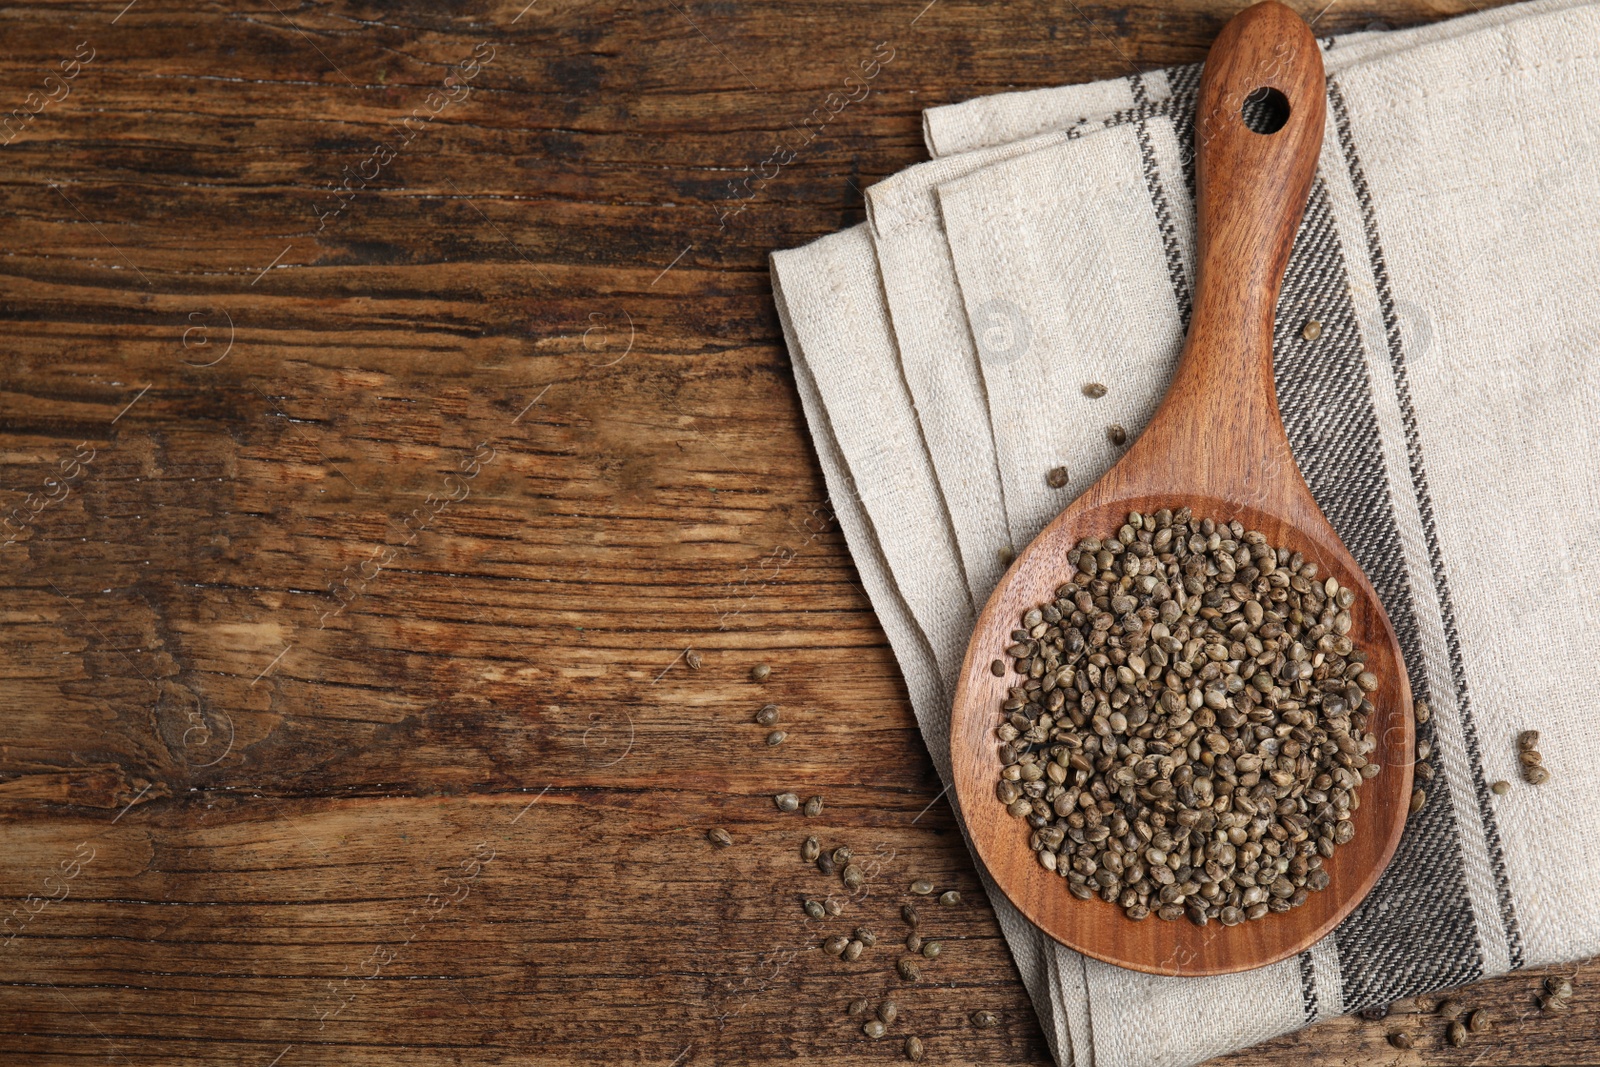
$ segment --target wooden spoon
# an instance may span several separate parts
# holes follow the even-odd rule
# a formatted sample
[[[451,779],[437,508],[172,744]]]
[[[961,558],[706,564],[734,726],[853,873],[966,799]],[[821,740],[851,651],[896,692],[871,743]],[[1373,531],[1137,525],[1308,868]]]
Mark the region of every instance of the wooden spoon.
[[[1412,788],[1410,689],[1392,628],[1367,579],[1316,505],[1294,461],[1277,409],[1272,366],[1274,311],[1286,263],[1314,174],[1324,126],[1325,90],[1321,54],[1307,25],[1287,7],[1269,1],[1249,8],[1227,24],[1207,56],[1197,112],[1198,252],[1196,295],[1187,341],[1168,392],[1149,425],[1120,461],[1049,525],[1016,559],[980,614],[958,682],[951,731],[952,761],[960,809],[982,861],[1011,902],[1052,938],[1091,957],[1141,971],[1172,975],[1223,974],[1267,965],[1301,951],[1326,934],[1361,902],[1391,858],[1405,825]],[[1156,919],[1133,922],[1114,904],[1072,897],[1063,878],[1042,868],[1028,845],[1028,824],[1010,815],[995,795],[1001,766],[995,734],[1007,688],[1021,679],[991,673],[1025,611],[1048,602],[1075,571],[1065,557],[1082,537],[1111,537],[1134,510],[1143,514],[1188,505],[1197,519],[1238,520],[1276,545],[1297,552],[1356,593],[1349,636],[1380,680],[1368,728],[1379,744],[1369,755],[1383,770],[1360,786],[1355,836],[1324,863],[1331,882],[1302,906],[1233,927]],[[1280,94],[1288,116],[1274,133],[1255,133],[1241,117],[1245,99],[1266,89]]]

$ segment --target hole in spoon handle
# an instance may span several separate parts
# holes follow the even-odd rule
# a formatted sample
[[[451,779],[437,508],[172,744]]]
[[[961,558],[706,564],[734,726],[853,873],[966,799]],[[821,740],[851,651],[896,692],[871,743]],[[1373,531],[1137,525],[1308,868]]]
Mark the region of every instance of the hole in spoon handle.
[[[1198,254],[1195,304],[1185,354],[1185,363],[1230,362],[1231,367],[1205,366],[1211,388],[1234,386],[1255,397],[1273,400],[1271,365],[1272,318],[1287,261],[1315,171],[1324,126],[1325,84],[1321,54],[1309,27],[1294,11],[1274,1],[1250,6],[1227,24],[1206,57],[1196,117]]]

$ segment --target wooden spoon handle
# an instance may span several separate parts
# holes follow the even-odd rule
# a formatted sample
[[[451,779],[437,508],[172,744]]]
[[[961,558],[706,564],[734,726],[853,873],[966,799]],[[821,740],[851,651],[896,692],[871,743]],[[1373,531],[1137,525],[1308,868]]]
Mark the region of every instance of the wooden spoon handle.
[[[1196,121],[1198,246],[1195,304],[1180,370],[1181,376],[1201,375],[1205,394],[1225,403],[1260,405],[1277,422],[1271,358],[1274,311],[1286,265],[1314,174],[1324,128],[1325,86],[1321,53],[1307,24],[1289,8],[1273,1],[1249,8],[1228,22],[1209,52],[1202,77]],[[1252,112],[1282,119],[1281,127],[1270,133],[1255,132],[1244,120],[1247,101]]]

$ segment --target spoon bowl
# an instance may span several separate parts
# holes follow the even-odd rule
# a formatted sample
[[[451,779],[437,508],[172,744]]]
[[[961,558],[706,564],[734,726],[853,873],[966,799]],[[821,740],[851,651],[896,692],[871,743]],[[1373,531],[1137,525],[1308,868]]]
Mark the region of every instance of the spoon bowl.
[[[1012,903],[1053,939],[1088,956],[1132,969],[1168,975],[1219,975],[1264,966],[1300,952],[1332,930],[1371,890],[1398,845],[1411,801],[1414,732],[1408,679],[1391,624],[1363,572],[1320,511],[1295,464],[1278,412],[1272,373],[1273,314],[1287,259],[1313,177],[1324,126],[1324,84],[1320,52],[1305,22],[1283,5],[1266,1],[1230,20],[1206,59],[1196,124],[1198,245],[1195,306],[1180,363],[1159,410],[1122,459],[1042,531],[1009,568],[978,618],[957,685],[951,727],[952,766],[959,807],[982,863]],[[1318,581],[1331,577],[1355,593],[1348,636],[1380,681],[1367,727],[1378,747],[1367,755],[1382,771],[1359,785],[1354,837],[1324,861],[1330,883],[1301,906],[1232,927],[1151,918],[1135,923],[1114,904],[1072,897],[1063,878],[1042,868],[1028,845],[1028,824],[1011,816],[994,792],[1002,767],[995,732],[1014,673],[998,678],[990,670],[1025,611],[1050,602],[1075,572],[1066,555],[1083,537],[1112,537],[1129,515],[1188,506],[1197,520],[1236,521],[1318,566]],[[1272,113],[1271,132],[1259,132],[1246,122],[1247,102]]]

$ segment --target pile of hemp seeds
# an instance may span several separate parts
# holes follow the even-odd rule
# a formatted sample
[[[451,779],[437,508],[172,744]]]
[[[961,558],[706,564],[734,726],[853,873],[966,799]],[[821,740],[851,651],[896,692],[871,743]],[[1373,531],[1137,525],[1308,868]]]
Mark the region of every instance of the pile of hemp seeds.
[[[1196,520],[1188,508],[1130,515],[1112,538],[1084,538],[1066,557],[1076,571],[1051,601],[1025,612],[993,674],[1012,678],[997,731],[1002,768],[995,794],[1031,830],[1029,842],[1041,866],[1062,876],[1074,896],[1118,904],[1131,921],[1150,917],[1231,926],[1297,907],[1330,882],[1323,862],[1352,837],[1361,781],[1380,773],[1368,727],[1378,680],[1348,636],[1355,591],[1319,574],[1318,565],[1234,521]]]

